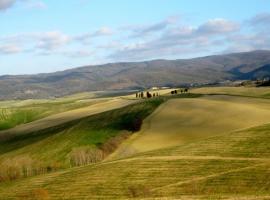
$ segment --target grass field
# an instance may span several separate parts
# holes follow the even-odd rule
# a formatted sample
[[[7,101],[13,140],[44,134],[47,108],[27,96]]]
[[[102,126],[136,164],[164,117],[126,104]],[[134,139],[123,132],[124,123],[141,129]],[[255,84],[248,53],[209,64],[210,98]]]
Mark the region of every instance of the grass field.
[[[101,103],[105,103],[109,100],[108,104],[103,104],[105,105],[101,107],[113,108],[114,105],[111,105],[111,102],[115,103],[115,100],[120,98],[123,99],[129,99],[127,100],[135,99],[134,91],[101,91],[97,92],[88,92],[76,94],[60,98],[51,99],[29,100],[0,101],[0,131],[9,129],[15,127],[19,125],[24,124],[38,120],[52,115],[61,113],[62,114],[61,115],[57,115],[44,120],[44,124],[49,124],[47,120],[62,123],[62,118],[65,118],[62,115],[78,115],[77,113],[82,113],[82,110],[90,109],[89,112],[91,113],[93,107],[97,107],[96,104]],[[172,89],[165,89],[163,90],[158,90],[159,94],[162,95],[168,94]],[[76,111],[74,111],[80,108],[83,109]],[[66,111],[71,111],[69,113]],[[122,103],[120,100],[120,104]],[[64,114],[62,113],[67,112]]]
[[[76,168],[46,175],[22,180],[15,182],[2,184],[0,188],[0,199],[19,199],[23,197],[31,200],[30,196],[37,191],[46,191],[50,199],[164,199],[256,199],[269,199],[270,193],[269,188],[270,184],[269,179],[270,175],[269,148],[267,145],[269,142],[269,125],[245,130],[227,135],[226,134],[186,144],[182,146],[149,152],[141,154],[125,159],[91,165],[84,167]],[[258,144],[263,143],[260,147],[252,145],[252,143]],[[237,155],[237,149],[242,149],[244,150]],[[214,144],[218,148],[211,148]],[[243,142],[239,142],[239,138],[241,138]],[[226,142],[232,142],[229,146]],[[41,200],[40,194],[36,194]],[[246,152],[252,152],[252,155]]]
[[[220,94],[245,96],[249,97],[266,98],[270,98],[270,87],[258,87],[260,88],[252,87],[202,87],[204,88],[200,88],[192,89],[191,93],[208,94]]]
[[[75,165],[82,165],[100,161],[108,154],[112,152],[117,146],[133,132],[140,128],[142,120],[151,113],[157,106],[164,101],[161,99],[155,99],[133,104],[133,100],[131,105],[116,109],[111,103],[110,111],[104,112],[108,108],[95,106],[99,109],[99,114],[93,113],[90,117],[91,112],[86,109],[88,113],[87,117],[81,118],[66,122],[62,122],[62,124],[48,128],[41,127],[41,129],[33,132],[17,132],[7,139],[0,140],[0,182],[2,172],[2,179],[13,179],[13,172],[10,177],[8,170],[14,165],[18,166],[12,171],[24,171],[20,168],[30,167],[33,172],[37,168],[42,171],[36,174],[38,174],[53,170],[53,171],[66,168]],[[121,107],[126,105],[121,102]],[[10,129],[11,134],[14,129]],[[18,178],[23,175],[20,174]]]
[[[12,128],[21,124],[24,124],[56,114],[78,109],[83,108],[94,105],[98,103],[103,103],[110,100],[114,100],[115,95],[116,98],[122,95],[126,96],[133,91],[114,91],[99,91],[97,92],[89,92],[81,93],[63,97],[62,98],[30,100],[22,100],[4,101],[0,101],[0,131]]]
[[[14,128],[3,131],[0,132],[0,138],[12,136],[17,135],[21,135],[26,133],[33,132],[52,127],[60,125],[64,123],[65,123],[86,117],[92,115],[100,113],[113,109],[121,108],[130,104],[135,103],[135,101],[131,101],[119,98],[115,99],[114,99],[98,102],[89,106],[86,106],[82,108],[74,109],[70,111],[62,112],[58,114],[51,115],[38,120],[15,127]]]
[[[157,109],[150,117],[146,119],[141,131],[132,136],[119,150],[119,154],[127,154],[128,151],[133,153],[146,151],[180,145],[186,142],[197,140],[211,136],[230,132],[239,129],[255,126],[269,122],[270,116],[270,107],[269,100],[239,97],[230,96],[232,97],[218,95],[220,96],[208,96],[199,98],[177,99],[173,99],[167,102]]]
[[[18,125],[27,123],[49,116],[53,114],[59,113],[84,107],[92,105],[104,101],[108,101],[105,99],[74,99],[74,97],[65,97],[67,98],[52,100],[36,100],[14,101],[6,101],[0,103],[0,130],[10,129]],[[82,97],[81,95],[77,97]]]
[[[42,161],[48,165],[52,163],[60,163],[65,169],[37,176],[0,183],[0,200],[29,199],[51,200],[58,199],[181,199],[198,199],[263,200],[270,199],[270,100],[263,95],[268,93],[267,88],[262,91],[253,89],[252,95],[243,88],[207,88],[196,89],[197,94],[204,93],[209,95],[182,95],[138,102],[129,106],[91,116],[66,123],[53,131],[53,129],[24,137],[18,136],[11,140],[0,145],[0,160],[15,158],[21,155],[28,156],[33,159]],[[110,152],[115,152],[101,162],[79,167],[65,168],[70,165],[70,152],[75,149],[89,147],[104,149],[104,144],[120,135],[120,141]],[[132,134],[137,128],[139,120],[145,118],[140,131]],[[223,91],[227,91],[226,96]]]

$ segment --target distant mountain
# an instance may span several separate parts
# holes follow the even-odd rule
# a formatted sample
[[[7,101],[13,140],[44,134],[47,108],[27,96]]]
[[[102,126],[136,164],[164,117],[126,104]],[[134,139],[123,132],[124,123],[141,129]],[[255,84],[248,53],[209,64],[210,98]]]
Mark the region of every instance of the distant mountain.
[[[270,51],[262,51],[257,51],[224,55],[217,55],[191,59],[167,60],[156,60],[144,62],[126,62],[92,66],[87,66],[69,70],[53,73],[32,75],[4,76],[0,76],[0,99],[12,99],[43,98],[48,98],[67,95],[78,92],[102,90],[109,90],[128,89],[145,88],[153,86],[176,86],[194,83],[203,84],[228,80],[251,79],[262,78],[266,76],[270,76]]]

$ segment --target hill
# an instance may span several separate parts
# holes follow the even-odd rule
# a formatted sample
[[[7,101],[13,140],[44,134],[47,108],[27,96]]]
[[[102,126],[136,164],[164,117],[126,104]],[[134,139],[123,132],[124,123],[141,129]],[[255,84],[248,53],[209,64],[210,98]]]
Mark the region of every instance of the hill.
[[[146,88],[154,86],[176,86],[194,83],[202,84],[211,83],[227,80],[252,79],[261,78],[265,76],[269,76],[270,51],[252,51],[254,52],[239,53],[224,55],[217,55],[191,59],[171,60],[156,60],[144,62],[122,63],[116,63],[94,66],[87,66],[55,73],[33,75],[5,76],[0,76],[0,99],[16,99],[39,98],[49,98],[69,95],[75,93],[87,91],[116,90]]]
[[[216,199],[241,200],[265,200],[270,198],[269,169],[270,165],[269,132],[270,128],[269,121],[269,96],[264,96],[265,92],[260,89],[252,90],[252,95],[248,98],[249,88],[232,88],[232,94],[228,88],[203,88],[199,91],[207,95],[180,95],[136,103],[127,107],[87,117],[61,131],[51,134],[45,133],[46,137],[40,137],[37,141],[26,139],[25,141],[19,140],[0,144],[5,146],[1,151],[1,159],[25,155],[45,161],[60,161],[67,166],[69,151],[82,145],[96,145],[100,147],[108,138],[103,136],[115,137],[128,127],[126,122],[131,122],[134,116],[147,117],[143,122],[141,131],[134,133],[108,158],[101,162],[79,167],[74,167],[33,177],[7,182],[0,183],[0,198],[5,200],[22,199],[28,200],[33,199],[43,200],[56,199],[185,199],[194,200]],[[17,147],[7,152],[3,150],[10,146]],[[21,142],[21,147],[16,146],[16,142]]]
[[[56,170],[68,168],[71,166],[78,166],[100,161],[113,151],[117,146],[133,132],[140,128],[143,119],[153,112],[163,101],[159,98],[142,102],[133,100],[127,100],[115,98],[106,102],[100,102],[93,105],[53,115],[0,132],[0,182],[41,174]]]
[[[270,115],[269,110],[270,108],[269,99],[261,99],[245,97],[220,95],[211,95],[209,96],[203,96],[199,98],[185,98],[187,99],[178,98],[170,100],[161,105],[154,113],[145,120],[141,131],[135,134],[122,145],[112,157],[115,158],[126,156],[131,153],[131,154],[165,148],[182,145],[188,142],[226,133],[229,133],[235,130],[243,129],[268,123]]]

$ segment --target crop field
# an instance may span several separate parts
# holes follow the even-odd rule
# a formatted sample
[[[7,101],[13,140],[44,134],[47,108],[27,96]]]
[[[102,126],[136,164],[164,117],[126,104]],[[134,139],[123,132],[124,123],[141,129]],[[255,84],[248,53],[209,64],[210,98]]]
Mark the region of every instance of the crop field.
[[[231,132],[235,130],[247,128],[248,127],[257,126],[261,124],[268,123],[270,118],[270,107],[269,100],[230,96],[218,95],[220,96],[208,96],[199,98],[185,99],[173,99],[165,103],[156,110],[151,116],[146,119],[141,131],[133,135],[126,143],[123,147],[118,150],[120,154],[131,152],[133,153],[146,151],[180,145],[186,142],[197,140],[208,137]]]
[[[264,96],[268,93],[267,88],[263,90],[256,88],[246,90],[242,88],[202,88],[195,90],[194,94],[183,94],[171,96],[166,91],[165,96],[151,100],[141,100],[134,101],[131,96],[111,99],[91,106],[100,109],[98,113],[86,109],[86,115],[62,122],[52,127],[43,128],[33,133],[26,131],[21,135],[22,128],[15,134],[14,139],[0,141],[0,180],[1,178],[1,169],[14,161],[20,162],[27,160],[37,161],[53,170],[27,177],[0,182],[0,199],[6,200],[33,199],[42,200],[67,199],[153,199],[222,200],[226,199],[231,200],[263,200],[270,199],[270,100]],[[91,162],[80,165],[82,154],[92,152],[93,148],[108,153],[101,159],[95,157],[95,162]],[[79,154],[81,159],[72,159]]]
[[[120,97],[116,95],[122,94],[126,96],[132,91],[116,92],[112,92],[100,91],[98,92],[88,92],[71,95],[60,98],[48,99],[32,100],[0,101],[0,131],[12,128],[19,125],[24,124],[56,114],[74,110],[87,107],[86,110],[91,106],[100,103],[104,103],[110,100],[114,100],[113,96]],[[81,110],[77,110],[79,111],[75,111],[75,114],[81,112]],[[54,119],[48,119],[54,121]],[[60,119],[56,119],[57,122]],[[57,116],[60,118],[62,116]]]
[[[54,114],[89,106],[99,102],[106,101],[105,99],[96,99],[78,100],[69,99],[65,100],[31,100],[20,102],[17,101],[13,102],[0,102],[0,130],[10,129],[18,125],[28,123]]]
[[[0,180],[13,179],[17,179],[26,176],[33,176],[32,172],[39,170],[33,174],[40,174],[61,169],[88,164],[94,162],[100,161],[114,150],[125,139],[134,131],[140,127],[143,119],[155,110],[154,109],[164,101],[161,99],[154,99],[139,103],[130,100],[130,105],[121,102],[121,106],[113,107],[113,103],[109,108],[113,110],[106,111],[107,107],[95,107],[100,109],[98,113],[92,113],[87,109],[88,115],[80,118],[47,128],[42,127],[33,132],[19,132],[18,128],[16,134],[13,133],[14,129],[9,130],[7,137],[3,137],[0,141]],[[29,169],[30,173],[25,174],[24,168]],[[9,172],[10,167],[12,170]]]
[[[262,87],[258,88],[252,87],[202,87],[204,88],[200,88],[192,89],[192,93],[207,94],[220,94],[244,96],[252,97],[265,98],[270,98],[270,87]]]
[[[57,114],[51,115],[47,117],[25,124],[23,124],[14,128],[4,131],[0,132],[0,136],[11,135],[19,135],[30,132],[34,132],[40,130],[52,127],[78,119],[110,110],[126,106],[135,102],[122,99],[113,99],[108,101],[96,103],[92,105],[81,108],[75,109]]]
[[[19,199],[23,197],[28,200],[34,192],[40,200],[43,193],[36,193],[39,191],[46,191],[48,198],[55,199],[169,199],[269,199],[270,191],[269,192],[270,163],[269,157],[270,151],[267,145],[269,141],[269,126],[261,126],[241,131],[234,134],[220,136],[207,139],[177,147],[154,151],[137,155],[129,158],[91,165],[85,167],[75,168],[42,176],[22,180],[12,183],[2,184],[0,188],[0,198],[13,199]],[[252,144],[262,144],[259,149]],[[237,155],[236,151],[239,149],[244,149]],[[232,145],[226,145],[226,142],[232,142]],[[239,139],[240,137],[244,142],[240,144]],[[212,147],[217,145],[217,149]]]

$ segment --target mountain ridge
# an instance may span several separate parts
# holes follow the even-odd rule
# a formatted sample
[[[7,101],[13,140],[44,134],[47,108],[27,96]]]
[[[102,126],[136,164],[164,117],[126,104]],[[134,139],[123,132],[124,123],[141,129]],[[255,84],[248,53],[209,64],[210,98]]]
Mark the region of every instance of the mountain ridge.
[[[175,86],[186,85],[194,83],[201,84],[206,84],[228,80],[237,80],[249,78],[255,79],[270,75],[270,68],[266,66],[270,65],[270,51],[266,50],[257,50],[257,51],[208,56],[189,59],[180,59],[172,60],[160,59],[148,61],[136,62],[127,62],[111,63],[100,65],[91,65],[50,73],[43,73],[31,75],[6,75],[0,76],[0,99],[4,100],[11,99],[46,98],[58,97],[80,92],[90,91],[107,90],[136,89],[147,88],[153,86]]]

